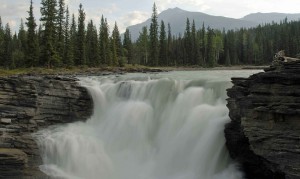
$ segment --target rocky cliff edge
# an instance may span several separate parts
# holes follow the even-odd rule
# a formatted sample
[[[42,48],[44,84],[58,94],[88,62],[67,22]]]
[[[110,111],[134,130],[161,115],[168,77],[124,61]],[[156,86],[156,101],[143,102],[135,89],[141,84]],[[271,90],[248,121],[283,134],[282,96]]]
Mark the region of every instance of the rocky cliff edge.
[[[293,179],[300,178],[300,61],[285,63],[278,64],[267,69],[264,72],[253,75],[248,78],[232,78],[234,86],[227,91],[229,97],[227,105],[230,111],[231,122],[226,125],[225,130],[226,144],[232,158],[238,162],[248,179],[263,179],[282,178]]]
[[[38,147],[32,136],[33,133],[40,129],[56,124],[68,123],[81,120],[86,120],[92,113],[92,100],[86,89],[82,87],[77,83],[75,78],[51,76],[36,77],[25,76],[23,77],[8,77],[0,78],[0,178],[47,178],[39,171],[38,166],[42,163],[39,153]]]

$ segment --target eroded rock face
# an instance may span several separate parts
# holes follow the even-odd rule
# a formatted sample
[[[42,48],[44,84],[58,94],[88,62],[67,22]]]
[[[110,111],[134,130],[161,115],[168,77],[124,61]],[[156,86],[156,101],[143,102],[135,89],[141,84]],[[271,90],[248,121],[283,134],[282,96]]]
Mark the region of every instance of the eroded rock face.
[[[284,63],[280,65],[271,67],[265,70],[265,72],[253,75],[247,79],[243,78],[233,78],[234,87],[228,90],[228,107],[230,110],[230,117],[232,121],[226,125],[225,131],[225,135],[227,142],[226,144],[232,158],[238,161],[249,179],[270,178],[300,178],[300,62]]]
[[[74,78],[49,76],[39,77],[14,77],[0,78],[0,178],[43,178],[43,174],[38,169],[38,165],[42,163],[37,145],[31,134],[50,125],[68,123],[88,119],[92,113],[92,100],[86,89],[80,86]]]

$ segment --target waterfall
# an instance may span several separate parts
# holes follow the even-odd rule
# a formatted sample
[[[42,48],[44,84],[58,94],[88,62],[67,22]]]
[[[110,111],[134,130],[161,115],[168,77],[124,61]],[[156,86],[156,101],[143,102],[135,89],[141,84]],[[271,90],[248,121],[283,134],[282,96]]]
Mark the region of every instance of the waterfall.
[[[226,88],[231,86],[229,79],[234,74],[228,73],[226,77],[222,72],[215,78],[187,72],[173,72],[163,75],[131,74],[119,77],[86,77],[80,79],[80,83],[87,88],[94,101],[94,113],[89,120],[61,126],[56,126],[40,131],[36,135],[44,164],[39,168],[45,173],[54,178],[83,179],[242,179],[242,174],[230,159],[225,146],[224,126],[229,120],[226,104]],[[175,73],[181,77],[176,78]],[[247,75],[254,72],[248,72]]]

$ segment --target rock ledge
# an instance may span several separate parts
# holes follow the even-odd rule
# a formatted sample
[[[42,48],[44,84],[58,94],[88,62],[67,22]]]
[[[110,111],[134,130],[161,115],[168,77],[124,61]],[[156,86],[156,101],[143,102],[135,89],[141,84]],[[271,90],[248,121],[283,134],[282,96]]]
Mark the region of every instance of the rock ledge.
[[[234,86],[227,91],[229,97],[227,106],[230,111],[230,117],[232,121],[226,125],[225,130],[226,144],[232,158],[241,164],[241,168],[245,171],[247,179],[260,179],[284,178],[293,179],[300,178],[300,61],[284,63],[268,68],[264,72],[253,75],[248,78],[232,78]]]
[[[0,78],[0,178],[44,178],[43,174],[38,170],[38,166],[41,164],[41,160],[38,148],[31,134],[43,128],[56,124],[70,123],[71,122],[88,119],[92,113],[92,100],[86,89],[80,86],[75,78],[54,76],[20,76],[18,77],[10,77]]]

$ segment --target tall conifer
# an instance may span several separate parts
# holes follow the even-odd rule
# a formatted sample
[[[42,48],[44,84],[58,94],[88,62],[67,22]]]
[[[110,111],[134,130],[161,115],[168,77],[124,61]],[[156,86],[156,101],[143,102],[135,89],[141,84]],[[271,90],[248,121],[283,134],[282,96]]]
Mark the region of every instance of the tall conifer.
[[[69,8],[67,6],[66,11],[64,29],[64,48],[63,61],[64,65],[69,66],[73,65],[73,63],[71,61],[73,60],[73,56],[71,56],[72,52],[71,51],[71,41],[70,28],[70,24],[69,20],[70,20]]]
[[[57,28],[56,24],[57,20],[57,11],[56,7],[57,5],[57,1],[55,0],[42,0],[41,3],[41,17],[40,21],[41,21],[44,28],[43,35],[42,45],[41,50],[41,60],[42,60],[41,64],[50,68],[60,63],[60,60],[56,50],[56,41],[55,41],[57,33]]]
[[[116,22],[115,21],[115,25],[113,30],[112,33],[113,42],[115,43],[114,45],[116,52],[117,61],[115,65],[124,66],[123,57],[122,48],[122,44],[120,35],[118,27]]]
[[[209,27],[208,26],[207,33],[207,52],[206,56],[207,62],[208,67],[214,67],[216,63],[215,54],[214,50],[215,50],[213,45],[213,41],[214,35],[215,35],[214,30]]]
[[[67,65],[70,66],[74,65],[75,63],[75,59],[77,43],[77,25],[74,14],[72,14],[72,17],[70,31],[70,45],[67,59],[68,59]]]
[[[162,19],[161,23],[160,28],[159,45],[160,43],[159,48],[159,65],[166,66],[167,64],[167,49],[166,34],[164,21]]]
[[[168,31],[167,46],[167,59],[166,64],[168,67],[171,63],[172,53],[172,40],[173,42],[172,36],[171,27],[169,23],[168,24]]]
[[[85,46],[85,16],[86,16],[82,6],[82,4],[80,4],[79,7],[78,27],[77,38],[77,43],[76,60],[76,65],[86,65],[86,61]]]
[[[149,59],[149,44],[150,46],[149,40],[148,31],[146,26],[145,25],[142,29],[142,34],[141,32],[137,41],[138,52],[140,53],[140,58],[138,60],[140,64],[144,65],[148,65],[150,64]]]
[[[0,15],[0,66],[4,65],[3,64],[4,58],[4,42],[3,44],[4,40],[4,31],[1,17]]]
[[[34,16],[33,15],[33,4],[32,0],[31,1],[30,7],[28,12],[29,16],[26,20],[27,20],[26,24],[28,29],[27,44],[27,48],[25,55],[26,53],[26,65],[30,67],[37,66],[38,64],[38,45],[36,33],[36,27],[37,27]]]
[[[99,47],[97,31],[95,26],[94,25],[93,21],[92,20],[88,23],[87,27],[86,42],[86,57],[87,65],[92,67],[100,65],[99,64]]]
[[[153,7],[152,11],[153,9],[152,15],[150,27],[150,46],[149,44],[150,51],[149,58],[150,60],[149,65],[154,66],[158,66],[158,56],[159,52],[158,45],[158,21],[157,8],[155,3],[154,3]]]
[[[132,44],[131,35],[128,28],[127,30],[126,28],[126,30],[124,34],[123,46],[126,52],[124,55],[126,57],[128,65],[129,64],[135,64],[133,60],[133,56],[132,52],[133,54],[132,49],[133,51],[132,47],[133,49]]]
[[[99,36],[99,46],[100,50],[99,51],[101,64],[110,65],[112,65],[110,57],[111,57],[111,54],[109,44],[109,29],[106,18],[105,20],[102,14],[101,20]]]
[[[57,23],[57,45],[56,47],[58,52],[60,56],[60,57],[64,57],[64,38],[65,32],[64,34],[65,28],[65,4],[64,0],[59,0],[58,5]]]
[[[11,30],[9,24],[7,23],[5,27],[4,40],[4,51],[3,56],[4,54],[3,61],[4,59],[3,64],[3,66],[8,69],[13,69],[15,66],[14,62],[12,60],[12,46],[11,42],[12,42]]]

